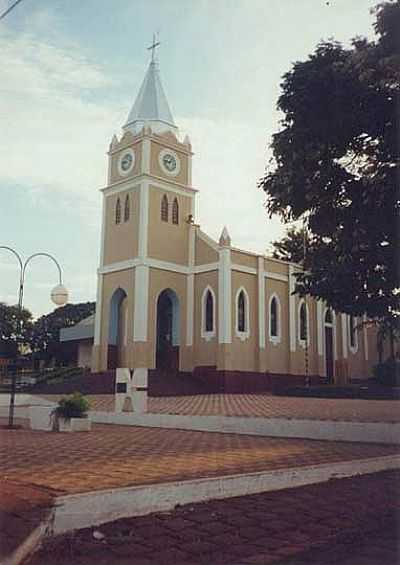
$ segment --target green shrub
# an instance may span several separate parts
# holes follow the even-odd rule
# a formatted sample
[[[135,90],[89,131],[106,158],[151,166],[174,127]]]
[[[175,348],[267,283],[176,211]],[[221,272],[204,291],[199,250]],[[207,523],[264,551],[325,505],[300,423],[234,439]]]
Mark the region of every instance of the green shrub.
[[[384,386],[400,386],[400,359],[389,358],[383,362],[378,364],[373,367],[374,375],[378,383]]]
[[[90,407],[89,401],[79,392],[76,392],[71,395],[66,397],[61,398],[59,402],[57,407],[53,410],[53,414],[58,418],[70,419],[71,418],[87,418],[87,413]]]

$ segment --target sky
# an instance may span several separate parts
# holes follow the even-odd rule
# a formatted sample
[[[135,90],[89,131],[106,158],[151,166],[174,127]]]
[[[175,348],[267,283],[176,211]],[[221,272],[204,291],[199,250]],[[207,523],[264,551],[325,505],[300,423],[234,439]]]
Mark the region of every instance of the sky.
[[[158,32],[161,45],[157,53],[162,83],[181,136],[189,134],[193,148],[193,186],[198,189],[196,221],[207,234],[217,240],[224,225],[228,226],[233,246],[264,254],[270,243],[284,235],[285,229],[277,218],[268,218],[264,207],[265,195],[257,185],[270,155],[271,135],[279,129],[280,116],[276,108],[282,77],[296,61],[305,60],[320,41],[333,38],[347,45],[354,36],[373,37],[371,8],[377,4],[375,0],[114,0],[23,0],[0,24],[0,244],[14,247],[24,259],[36,252],[52,253],[61,265],[71,302],[95,300],[100,238],[101,196],[99,189],[106,185],[106,152],[113,133],[119,134],[143,80],[150,58],[147,46],[151,44],[153,32]],[[49,292],[58,282],[56,267],[48,258],[33,259],[26,271],[24,305],[38,316],[53,310]],[[0,300],[10,304],[17,303],[18,273],[16,258],[0,249]],[[12,4],[12,0],[0,0],[0,13]]]

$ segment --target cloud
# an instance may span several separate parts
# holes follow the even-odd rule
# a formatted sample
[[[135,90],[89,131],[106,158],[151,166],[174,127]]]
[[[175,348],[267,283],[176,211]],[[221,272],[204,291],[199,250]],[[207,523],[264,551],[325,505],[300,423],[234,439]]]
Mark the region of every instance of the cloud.
[[[3,184],[21,183],[32,189],[60,190],[68,194],[73,193],[83,199],[93,200],[98,197],[96,189],[105,184],[106,174],[106,140],[111,138],[116,123],[120,123],[120,109],[115,105],[103,103],[100,93],[113,84],[110,77],[98,66],[89,61],[75,50],[69,52],[28,36],[14,37],[7,34],[0,38],[0,63],[2,70],[2,78],[0,90],[0,146],[7,149],[7,159],[0,160],[0,179]]]

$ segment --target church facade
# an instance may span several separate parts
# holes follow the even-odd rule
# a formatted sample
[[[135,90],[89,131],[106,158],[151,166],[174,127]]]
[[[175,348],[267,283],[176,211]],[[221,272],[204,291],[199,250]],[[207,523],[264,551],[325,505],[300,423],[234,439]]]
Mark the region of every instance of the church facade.
[[[295,383],[307,377],[341,382],[353,377],[367,377],[375,360],[374,332],[359,320],[331,310],[320,301],[293,295],[297,265],[235,248],[225,227],[218,241],[211,239],[196,222],[196,200],[199,192],[192,185],[192,147],[188,136],[181,140],[162,87],[156,62],[152,59],[137,98],[119,139],[115,135],[108,150],[108,185],[102,189],[103,209],[100,258],[91,367],[94,373],[119,367],[132,369],[143,368],[196,374],[207,380],[224,383],[223,390],[249,390],[249,382],[267,389],[272,379],[288,380]]]

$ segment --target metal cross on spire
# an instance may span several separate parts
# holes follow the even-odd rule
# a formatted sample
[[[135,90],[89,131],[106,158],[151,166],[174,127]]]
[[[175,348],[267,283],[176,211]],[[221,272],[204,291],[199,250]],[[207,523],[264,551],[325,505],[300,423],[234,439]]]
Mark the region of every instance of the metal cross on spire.
[[[151,62],[154,62],[155,49],[160,45],[160,41],[159,43],[158,38],[154,32],[153,35],[153,41],[152,45],[147,48],[147,49],[152,51],[152,55]]]

